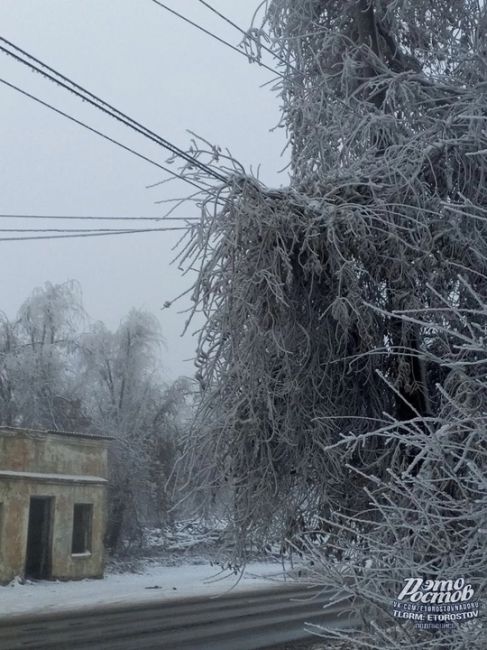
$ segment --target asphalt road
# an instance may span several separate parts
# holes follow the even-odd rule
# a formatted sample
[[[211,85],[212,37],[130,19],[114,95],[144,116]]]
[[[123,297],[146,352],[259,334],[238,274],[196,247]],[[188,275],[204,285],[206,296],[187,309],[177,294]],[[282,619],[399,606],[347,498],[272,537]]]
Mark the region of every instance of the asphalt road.
[[[252,650],[313,639],[305,629],[305,622],[336,627],[349,627],[346,603],[322,610],[330,596],[307,588],[294,586],[227,594],[217,597],[204,597],[119,606],[105,606],[73,612],[63,612],[40,615],[20,615],[0,622],[0,650],[143,650],[152,649],[175,650]]]

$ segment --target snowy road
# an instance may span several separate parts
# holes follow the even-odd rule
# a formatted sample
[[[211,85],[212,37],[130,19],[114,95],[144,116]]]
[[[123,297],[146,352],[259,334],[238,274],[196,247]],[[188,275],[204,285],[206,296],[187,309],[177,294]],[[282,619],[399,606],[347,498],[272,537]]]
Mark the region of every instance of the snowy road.
[[[0,649],[5,650],[72,650],[255,650],[280,643],[310,638],[304,629],[304,622],[333,626],[348,627],[348,616],[339,616],[338,607],[322,610],[328,599],[326,595],[318,595],[307,588],[296,584],[292,587],[284,586],[263,589],[235,591],[215,597],[207,595],[192,598],[164,599],[128,604],[99,605],[90,609],[85,607],[80,610],[18,615],[10,618],[4,617],[0,622]]]
[[[88,579],[77,581],[39,581],[23,584],[14,581],[11,585],[0,587],[0,620],[19,614],[57,612],[61,610],[75,610],[86,607],[91,608],[96,605],[147,603],[156,600],[215,595],[223,595],[227,592],[270,587],[284,582],[282,566],[277,563],[263,562],[254,562],[248,564],[242,576],[221,569],[208,563],[167,566],[156,564],[147,564],[139,573],[109,573],[101,580]]]

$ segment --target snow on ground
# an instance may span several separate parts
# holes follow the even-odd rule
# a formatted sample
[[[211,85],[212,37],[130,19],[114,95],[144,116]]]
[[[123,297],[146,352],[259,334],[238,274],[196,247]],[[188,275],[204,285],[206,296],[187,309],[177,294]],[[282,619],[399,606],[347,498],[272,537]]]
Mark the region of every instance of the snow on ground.
[[[14,580],[10,585],[0,587],[0,619],[10,618],[14,615],[50,612],[64,610],[72,610],[99,605],[148,602],[153,601],[207,595],[220,595],[232,590],[251,590],[257,588],[268,588],[284,581],[282,566],[266,562],[255,562],[247,565],[244,575],[236,575],[230,571],[223,572],[217,567],[206,564],[174,566],[149,565],[140,573],[110,574],[99,580],[88,579],[68,582],[52,581],[28,581],[24,584]]]

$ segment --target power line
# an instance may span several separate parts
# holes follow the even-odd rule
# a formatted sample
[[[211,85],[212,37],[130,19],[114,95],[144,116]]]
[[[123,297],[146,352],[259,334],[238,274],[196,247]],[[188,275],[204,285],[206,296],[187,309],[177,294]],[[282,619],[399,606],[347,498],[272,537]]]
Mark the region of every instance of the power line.
[[[79,97],[105,113],[133,129],[140,134],[170,151],[174,155],[181,157],[189,163],[199,167],[205,172],[217,177],[216,173],[212,169],[184,152],[177,147],[151,131],[131,118],[58,72],[32,55],[26,52],[0,35],[0,40],[6,43],[32,60],[38,62],[43,67],[53,72],[58,78],[53,77],[52,75],[42,70],[31,62],[27,61],[15,53],[0,45],[0,51],[2,51],[24,65],[39,73],[46,78]],[[175,173],[171,170],[164,167],[164,170],[173,175],[185,179],[180,175]],[[73,88],[71,88],[59,79],[65,79]],[[224,177],[218,175],[218,180],[225,180]],[[82,91],[79,93],[76,87]]]
[[[210,31],[206,29],[197,23],[191,20],[182,14],[164,4],[158,0],[152,0],[155,4],[181,19],[194,27],[235,51],[246,58],[249,61],[254,61],[260,66],[267,69],[275,75],[284,78],[284,75],[262,62],[247,54],[242,50]]]
[[[0,50],[11,57],[82,99],[147,138],[163,147],[175,155],[185,160],[188,164],[193,165],[222,182],[227,182],[226,177],[220,174],[204,163],[190,155],[119,110],[109,104],[53,68],[44,63],[32,55],[1,36],[0,40],[27,57],[30,61],[25,59],[1,45]],[[35,63],[39,64],[42,68],[38,67]],[[170,173],[174,173],[167,169]]]
[[[0,218],[11,219],[40,219],[45,220],[49,219],[62,220],[82,220],[111,221],[159,221],[182,221],[197,220],[199,217],[147,217],[143,216],[137,217],[122,217],[83,215],[75,216],[71,215],[67,216],[55,215],[14,214],[9,214],[1,213]]]
[[[254,36],[249,32],[245,30],[211,5],[204,0],[197,0],[207,8],[225,21],[229,24],[236,29],[247,38],[252,40],[261,48],[269,53],[275,58],[288,67],[294,70],[297,70],[282,57],[275,52],[264,44],[262,43]]]
[[[90,233],[109,233],[116,232],[114,233],[128,232],[139,232],[139,229],[125,229],[121,230],[120,228],[68,228],[0,228],[0,232],[17,232],[24,233],[22,232],[33,233],[58,232],[63,233],[81,233],[85,232]],[[164,231],[173,230],[187,230],[183,227],[175,227],[171,228],[165,228]],[[146,229],[151,231],[160,229]]]
[[[209,166],[205,165],[171,143],[149,129],[78,84],[72,80],[5,38],[0,36],[0,40],[37,63],[54,74],[58,79],[54,78],[49,74],[5,48],[0,45],[0,50],[57,84],[114,118],[140,133],[168,150],[172,153],[201,168],[208,173],[216,174]],[[74,87],[71,88],[62,82],[64,81]],[[225,180],[222,176],[217,180]]]
[[[27,97],[60,115],[96,134],[108,141],[114,144],[166,172],[192,185],[201,191],[206,191],[205,189],[187,178],[171,170],[129,147],[89,125],[44,101],[0,77],[0,82]]]
[[[186,228],[159,228],[137,229],[104,232],[82,233],[74,233],[54,235],[39,235],[15,237],[0,237],[0,242],[14,241],[45,240],[73,238],[108,236],[128,235],[136,233],[159,232],[163,232],[169,230],[186,230]]]

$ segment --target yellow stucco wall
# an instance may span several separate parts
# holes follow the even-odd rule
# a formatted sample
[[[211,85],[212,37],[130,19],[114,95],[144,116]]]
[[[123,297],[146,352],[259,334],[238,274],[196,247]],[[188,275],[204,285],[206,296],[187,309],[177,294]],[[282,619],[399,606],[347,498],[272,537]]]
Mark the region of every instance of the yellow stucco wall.
[[[16,576],[23,576],[25,569],[30,499],[34,496],[53,497],[53,509],[51,557],[51,578],[56,579],[77,579],[85,577],[99,577],[103,575],[104,555],[103,540],[106,520],[105,501],[107,464],[106,440],[32,432],[7,431],[0,429],[0,583],[7,583]],[[74,503],[93,503],[92,536],[91,553],[73,557],[71,553]]]
[[[65,474],[90,475],[106,478],[107,474],[107,458],[106,443],[103,439],[78,436],[0,428],[0,470]]]

